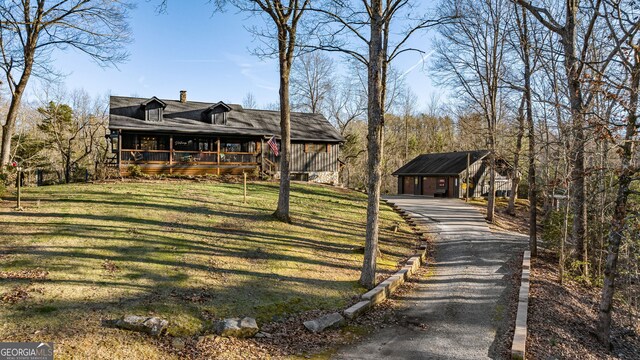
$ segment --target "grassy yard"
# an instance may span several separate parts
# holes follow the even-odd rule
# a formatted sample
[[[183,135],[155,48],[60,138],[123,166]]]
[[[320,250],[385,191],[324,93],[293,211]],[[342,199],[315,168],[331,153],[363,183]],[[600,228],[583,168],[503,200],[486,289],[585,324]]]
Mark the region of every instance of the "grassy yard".
[[[170,335],[193,336],[199,334],[214,320],[227,317],[250,316],[257,318],[259,325],[311,309],[338,309],[348,304],[354,295],[365,291],[357,283],[363,255],[352,250],[364,243],[366,196],[359,193],[330,187],[293,184],[291,202],[293,225],[273,221],[271,214],[276,207],[278,189],[275,183],[250,183],[248,203],[243,205],[241,184],[224,184],[200,182],[148,182],[67,185],[25,189],[24,212],[13,211],[14,202],[0,202],[0,334],[3,341],[55,341],[57,358],[165,358],[171,356],[152,339],[134,333],[102,327],[101,320],[117,318],[125,314],[152,314],[170,319]],[[412,250],[415,239],[399,217],[388,208],[382,205],[380,269],[390,273]],[[396,223],[402,224],[397,234],[388,229]]]

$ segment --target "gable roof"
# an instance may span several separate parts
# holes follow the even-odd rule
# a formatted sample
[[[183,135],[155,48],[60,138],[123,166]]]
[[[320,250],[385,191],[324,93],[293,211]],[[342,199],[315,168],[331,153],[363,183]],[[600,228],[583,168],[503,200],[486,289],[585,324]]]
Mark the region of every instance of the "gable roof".
[[[151,132],[231,136],[261,136],[268,137],[273,136],[280,137],[280,111],[246,109],[237,104],[211,103],[188,101],[184,103],[177,100],[159,100],[166,105],[163,114],[163,121],[157,122],[145,121],[142,103],[150,99],[132,97],[110,96],[110,105],[109,129],[144,132]],[[293,141],[343,142],[344,139],[325,117],[319,114],[291,112],[291,137]],[[210,124],[202,120],[202,114],[210,108],[217,106],[227,106],[230,110],[227,114],[227,125]]]
[[[208,107],[206,111],[212,111],[217,108],[221,107],[225,109],[227,112],[232,110],[232,108],[225,103],[221,101],[219,102],[214,104],[209,107]]]
[[[159,104],[164,108],[162,109],[166,108],[167,104],[163,101],[154,96],[151,98],[146,100],[141,103],[142,106],[146,106],[151,103],[153,102],[157,102]]]
[[[418,156],[394,172],[392,175],[421,175],[425,176],[434,175],[457,175],[464,171],[467,167],[467,154],[470,154],[470,164],[485,158],[489,154],[489,150],[477,150],[475,151],[467,151],[443,153],[423,154]]]

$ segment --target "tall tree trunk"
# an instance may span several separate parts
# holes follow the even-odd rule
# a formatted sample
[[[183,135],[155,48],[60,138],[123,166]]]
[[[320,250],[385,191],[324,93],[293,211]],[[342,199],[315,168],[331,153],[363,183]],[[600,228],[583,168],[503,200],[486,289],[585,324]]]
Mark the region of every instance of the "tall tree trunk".
[[[571,178],[571,191],[573,195],[571,207],[574,216],[572,230],[572,236],[576,244],[575,258],[582,262],[582,269],[584,277],[589,279],[588,253],[586,237],[587,233],[587,218],[585,176],[585,156],[584,147],[586,143],[584,130],[585,122],[585,106],[581,86],[582,63],[578,56],[576,43],[577,39],[577,17],[579,10],[580,0],[567,0],[565,4],[565,22],[563,26],[559,26],[543,19],[549,18],[541,15],[541,9],[533,6],[528,0],[515,0],[521,5],[525,7],[548,28],[559,36],[563,49],[565,68],[568,84],[568,95],[570,102],[571,119],[572,119],[571,129],[573,136],[573,141],[570,159],[573,163]],[[597,0],[593,15],[599,17],[598,13],[601,1]],[[589,34],[581,40],[585,43],[589,41]]]
[[[70,145],[63,157],[63,163],[65,171],[64,175],[65,177],[65,183],[68,184],[70,183],[71,173],[71,148]]]
[[[379,230],[379,209],[381,178],[381,162],[383,134],[382,69],[384,59],[382,39],[382,28],[383,24],[381,0],[371,0],[371,35],[369,43],[368,90],[368,157],[367,161],[368,167],[368,195],[365,252],[360,282],[363,286],[370,288],[375,287],[376,259]]]
[[[11,151],[11,143],[13,134],[15,129],[15,125],[20,107],[22,97],[31,74],[32,70],[33,58],[33,54],[25,65],[25,69],[17,85],[11,95],[11,100],[7,114],[5,123],[2,127],[3,130],[2,135],[2,142],[0,148],[0,172],[3,172],[5,165],[9,164]]]
[[[522,29],[523,41],[524,79],[525,83],[524,90],[524,96],[526,103],[526,113],[528,129],[528,161],[528,181],[529,187],[528,191],[529,203],[529,232],[531,256],[537,257],[537,189],[535,159],[536,154],[535,145],[535,128],[534,124],[531,94],[531,78],[530,49],[526,9],[523,9],[523,16]]]
[[[30,30],[27,35],[26,44],[24,48],[24,69],[17,84],[13,84],[14,79],[10,71],[6,72],[6,78],[8,85],[11,90],[11,102],[7,114],[5,123],[3,126],[2,141],[0,145],[0,173],[4,172],[5,165],[10,162],[11,143],[17,117],[23,95],[31,75],[33,66],[35,53],[39,35],[42,12],[38,11],[36,17],[33,21],[35,23],[26,28]],[[43,5],[44,3],[38,5],[38,10]],[[24,5],[28,7],[28,3]]]
[[[0,151],[0,172],[4,172],[5,166],[9,163],[11,156],[11,144],[12,138],[15,128],[15,124],[19,107],[21,101],[22,93],[14,92],[7,114],[5,123],[2,127],[2,141]]]
[[[572,0],[567,2],[567,22],[564,28],[565,34],[561,37],[564,50],[566,71],[567,75],[572,123],[573,144],[571,152],[571,160],[573,164],[571,176],[573,221],[572,236],[576,244],[576,250],[575,255],[576,259],[582,262],[582,272],[586,279],[589,275],[587,244],[586,238],[587,232],[587,217],[585,175],[585,156],[584,147],[586,143],[584,128],[585,121],[584,106],[579,68],[580,64],[576,52],[576,18],[578,10],[578,1]]]
[[[525,124],[524,115],[525,98],[524,94],[519,107],[518,114],[518,131],[516,139],[516,146],[514,154],[513,165],[513,170],[511,191],[508,204],[507,213],[510,215],[515,216],[515,201],[516,203],[518,189],[521,178],[519,172],[519,163],[520,155],[522,148],[522,140],[524,136],[524,130]]]
[[[496,166],[495,143],[495,136],[490,129],[491,133],[489,136],[490,147],[489,162],[490,179],[489,186],[488,196],[487,213],[487,219],[490,223],[494,223],[495,201],[495,195],[496,191],[495,186],[495,172]]]
[[[620,147],[621,164],[618,188],[611,228],[608,236],[609,244],[604,273],[604,281],[599,309],[599,317],[597,333],[599,338],[604,344],[608,344],[611,325],[611,312],[613,303],[619,251],[625,229],[627,214],[627,201],[631,191],[630,186],[637,169],[634,169],[635,145],[634,141],[638,132],[638,91],[640,91],[640,50],[635,47],[634,52],[635,60],[631,75],[631,86],[627,125],[626,127],[625,140]]]
[[[280,165],[280,182],[278,204],[274,216],[278,219],[285,222],[291,222],[290,213],[290,167],[291,155],[290,151],[291,141],[290,112],[289,78],[290,72],[287,44],[287,36],[285,31],[279,29],[279,37],[278,39],[279,45],[280,81],[279,98],[280,96],[281,134]]]

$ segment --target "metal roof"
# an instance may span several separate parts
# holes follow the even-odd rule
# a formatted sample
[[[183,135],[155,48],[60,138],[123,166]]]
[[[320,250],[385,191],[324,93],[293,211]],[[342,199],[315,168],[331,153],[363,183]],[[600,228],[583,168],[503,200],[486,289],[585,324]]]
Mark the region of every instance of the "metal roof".
[[[423,154],[418,156],[394,172],[393,175],[420,175],[424,176],[453,175],[457,175],[464,171],[467,167],[467,154],[470,154],[470,165],[484,158],[489,154],[489,150],[477,150],[475,151],[466,151],[443,153]]]
[[[217,125],[208,123],[203,120],[203,115],[210,107],[221,104],[189,101],[183,103],[178,100],[159,100],[167,105],[163,112],[163,121],[157,122],[144,121],[144,111],[141,104],[151,99],[131,97],[110,96],[110,110],[109,129],[114,130],[122,130],[144,132],[180,133],[208,135],[247,136],[273,136],[280,137],[280,111],[246,109],[236,104],[223,104],[231,109],[227,114],[227,125]],[[326,142],[342,142],[345,140],[323,115],[317,114],[291,112],[291,140],[321,141]]]

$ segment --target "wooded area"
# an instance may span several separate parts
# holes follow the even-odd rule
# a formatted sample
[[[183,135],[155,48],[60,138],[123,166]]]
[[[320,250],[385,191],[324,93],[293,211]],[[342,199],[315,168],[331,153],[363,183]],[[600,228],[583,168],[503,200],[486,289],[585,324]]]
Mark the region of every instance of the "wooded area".
[[[612,311],[618,305],[640,310],[640,201],[638,139],[638,92],[640,88],[640,8],[631,0],[583,0],[530,2],[523,0],[466,0],[442,1],[436,9],[423,11],[419,1],[400,0],[352,2],[336,1],[232,1],[241,10],[267,14],[266,30],[257,30],[273,47],[255,52],[263,56],[278,56],[280,67],[280,96],[283,138],[283,169],[287,169],[287,129],[289,109],[323,113],[348,141],[341,147],[342,183],[351,188],[364,189],[369,193],[365,258],[360,282],[370,288],[375,282],[379,203],[381,194],[394,192],[397,187],[392,172],[420,153],[485,149],[491,150],[491,165],[498,157],[509,161],[516,170],[508,212],[512,212],[516,196],[530,201],[530,234],[531,253],[535,256],[538,238],[560,256],[560,283],[569,276],[602,289],[598,336],[603,343],[608,342]],[[3,181],[11,184],[12,174],[5,166],[14,159],[28,168],[47,168],[57,173],[60,181],[71,181],[73,170],[88,169],[93,177],[105,177],[104,158],[109,149],[104,141],[105,103],[78,92],[48,96],[42,103],[20,101],[34,64],[47,64],[47,51],[42,49],[62,42],[82,48],[99,62],[117,62],[125,55],[116,51],[116,44],[127,40],[126,31],[95,38],[99,32],[81,26],[100,23],[110,29],[127,29],[108,25],[124,23],[127,6],[115,1],[97,23],[82,17],[56,17],[44,7],[22,7],[12,1],[0,6],[3,83],[2,112],[4,118],[2,149]],[[401,71],[394,68],[394,59],[409,51],[433,56],[426,72],[440,86],[449,90],[450,99],[434,97],[431,104],[418,104]],[[283,176],[277,217],[289,222],[288,176]],[[45,28],[68,22],[79,32],[61,40],[52,39]],[[407,40],[426,31],[436,37],[432,48],[407,47]],[[75,1],[79,7],[106,5],[109,1]],[[488,220],[493,221],[494,191],[489,192]],[[338,61],[349,71],[339,77],[332,71]],[[249,92],[244,101],[256,104]]]

